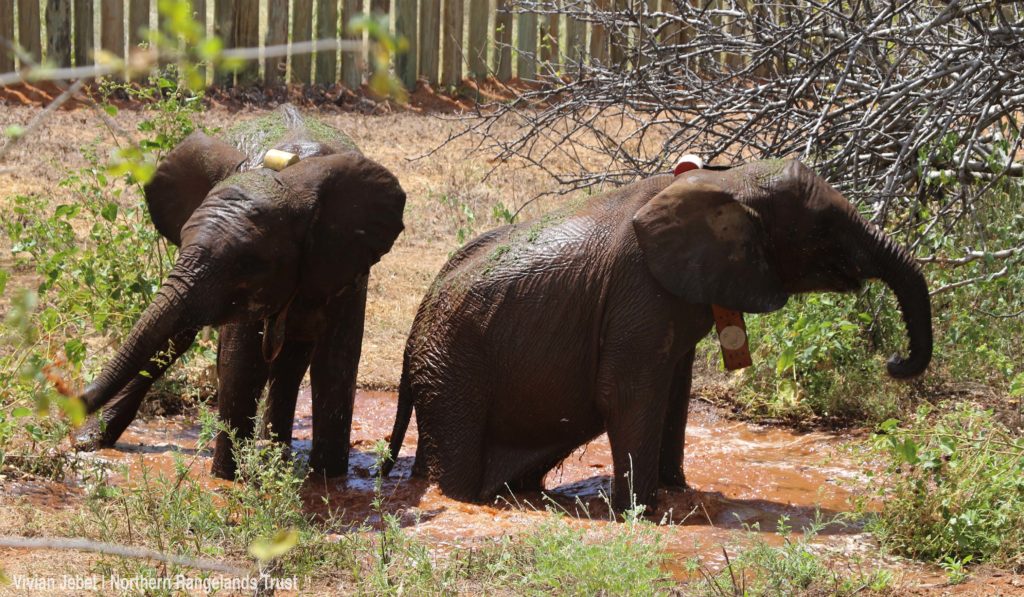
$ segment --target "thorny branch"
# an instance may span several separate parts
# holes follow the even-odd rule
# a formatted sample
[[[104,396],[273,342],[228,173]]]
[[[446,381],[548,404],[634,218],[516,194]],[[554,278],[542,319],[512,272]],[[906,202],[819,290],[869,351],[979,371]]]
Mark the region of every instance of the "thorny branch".
[[[876,222],[892,229],[923,256],[936,250],[922,245],[926,232],[941,233],[970,218],[976,200],[1000,181],[1024,175],[1019,121],[1024,113],[1024,3],[971,0],[934,1],[904,0],[794,0],[764,3],[741,0],[651,2],[638,0],[613,3],[596,0],[515,0],[512,10],[564,17],[591,24],[591,44],[574,52],[562,46],[561,64],[542,64],[536,84],[509,101],[484,106],[466,118],[462,134],[478,135],[499,161],[520,160],[543,169],[567,191],[608,183],[618,184],[667,170],[679,155],[695,152],[711,163],[728,164],[753,159],[796,157],[809,163],[848,197],[862,204]],[[1019,248],[977,246],[964,248],[997,259],[1019,259]],[[512,137],[497,122],[519,125]],[[593,44],[593,35],[607,35],[608,45]],[[579,159],[580,154],[601,156],[601,161]]]

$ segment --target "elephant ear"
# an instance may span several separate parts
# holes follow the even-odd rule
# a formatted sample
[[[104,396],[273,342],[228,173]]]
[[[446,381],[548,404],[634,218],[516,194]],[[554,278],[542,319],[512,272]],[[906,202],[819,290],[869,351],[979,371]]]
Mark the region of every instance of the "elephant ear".
[[[245,159],[245,155],[233,146],[208,136],[201,132],[195,132],[182,141],[161,161],[152,179],[145,185],[144,193],[152,220],[158,231],[172,243],[180,245],[182,227],[216,184],[236,171],[238,167]]]
[[[650,271],[660,284],[676,296],[693,303],[709,303],[744,312],[768,312],[781,308],[788,298],[777,275],[766,258],[766,235],[756,214],[733,198],[729,193],[712,184],[682,179],[675,182],[650,200],[634,214],[633,226]]]
[[[313,212],[303,256],[301,290],[307,297],[325,299],[335,295],[344,287],[363,275],[388,252],[403,229],[403,215],[406,196],[396,177],[381,165],[355,151],[318,157],[310,157],[284,169],[277,176],[296,196],[312,203]]]

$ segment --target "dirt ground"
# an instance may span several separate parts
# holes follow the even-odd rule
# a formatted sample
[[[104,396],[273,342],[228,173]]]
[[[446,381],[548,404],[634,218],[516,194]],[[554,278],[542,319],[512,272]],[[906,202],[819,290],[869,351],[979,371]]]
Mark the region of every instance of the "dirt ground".
[[[391,390],[397,386],[405,340],[419,301],[446,258],[458,245],[455,233],[466,224],[465,210],[475,215],[472,231],[479,234],[499,223],[491,211],[499,202],[513,211],[557,186],[536,169],[514,164],[494,164],[472,138],[461,138],[437,148],[461,127],[458,115],[379,110],[372,116],[327,105],[318,110],[318,117],[349,134],[364,152],[396,174],[408,195],[404,231],[393,248],[372,271],[359,383],[364,390]],[[665,528],[671,550],[682,560],[691,555],[707,556],[741,536],[745,524],[762,523],[764,532],[773,530],[780,514],[805,525],[819,508],[832,513],[850,511],[864,481],[856,464],[845,455],[845,439],[823,434],[804,434],[728,422],[707,406],[690,422],[687,464],[696,492],[664,496],[663,502],[677,524]],[[57,185],[65,170],[86,165],[80,150],[94,143],[102,156],[114,147],[113,137],[96,111],[83,105],[72,111],[57,111],[40,129],[16,147],[0,167],[0,214],[9,210],[8,197],[19,194],[43,194],[56,204],[71,200],[67,191]],[[418,514],[415,531],[445,544],[468,537],[487,536],[530,528],[539,518],[530,508],[464,505],[444,499],[435,489],[406,481],[416,436],[410,432],[398,470],[400,474],[386,486],[399,508]],[[352,517],[367,516],[369,444],[391,430],[393,395],[363,391],[357,401],[352,466],[349,479],[309,488],[308,503],[313,507],[327,498],[350,509]],[[52,534],[46,515],[74,506],[75,489],[38,480],[0,480],[0,534]],[[574,455],[546,479],[558,502],[571,509],[583,499],[597,519],[601,514],[598,492],[608,487],[607,439],[602,438]],[[977,571],[965,585],[947,586],[940,570],[893,560],[890,564],[899,572],[900,594],[997,595],[1024,594],[1024,578],[995,571]],[[166,466],[169,452],[188,443],[196,421],[179,416],[136,422],[115,450],[106,450],[97,457],[124,461],[137,456],[154,466]],[[8,575],[30,574],[39,570],[75,570],[92,563],[92,555],[0,549],[0,560]],[[823,547],[877,555],[877,548],[869,537],[855,529],[823,536]],[[200,120],[206,128],[223,128],[263,110],[215,104]],[[12,124],[24,125],[40,112],[38,107],[0,104],[0,131]],[[298,444],[309,439],[308,395],[303,396],[296,419]],[[552,210],[566,198],[547,195],[528,205],[526,216]],[[117,116],[118,125],[130,135],[146,114],[124,109]],[[20,269],[9,284],[13,287],[33,284],[33,273]],[[0,266],[10,267],[9,246],[0,238]],[[199,461],[196,474],[205,475],[206,461]],[[549,167],[566,158],[555,153]],[[539,506],[539,494],[524,498]],[[683,514],[697,510],[704,514],[687,518]],[[723,462],[728,462],[732,474],[724,474]],[[510,137],[516,128],[507,124]]]

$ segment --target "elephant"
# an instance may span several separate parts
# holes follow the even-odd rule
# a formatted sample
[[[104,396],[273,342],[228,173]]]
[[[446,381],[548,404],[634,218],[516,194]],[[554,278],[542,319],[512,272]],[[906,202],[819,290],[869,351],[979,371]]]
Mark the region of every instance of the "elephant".
[[[695,169],[679,176],[657,175],[602,195],[576,202],[537,220],[504,226],[478,236],[455,253],[438,274],[418,310],[407,341],[387,473],[397,457],[414,409],[419,433],[412,475],[427,478],[454,500],[487,501],[503,489],[541,490],[545,474],[580,446],[607,431],[613,456],[612,507],[619,512],[640,505],[653,514],[659,487],[686,489],[682,455],[696,343],[711,330],[714,305],[742,312],[764,313],[782,309],[790,295],[821,291],[852,292],[869,279],[882,279],[897,296],[909,338],[909,357],[893,356],[886,365],[892,378],[914,377],[925,370],[932,356],[931,304],[924,276],[911,255],[865,219],[838,191],[798,160],[748,162],[728,169]]]
[[[110,403],[76,438],[83,449],[112,445],[134,418],[149,386],[191,345],[202,326],[218,326],[218,416],[243,439],[254,435],[258,399],[268,385],[265,424],[273,440],[290,443],[298,388],[308,367],[311,376],[313,425],[309,465],[313,472],[329,476],[346,474],[356,377],[361,346],[369,270],[391,247],[402,230],[405,194],[394,174],[364,156],[344,134],[286,104],[264,117],[239,124],[222,141],[195,131],[166,155],[143,190],[155,229],[180,249],[174,266],[114,356],[80,395],[90,415]],[[223,431],[217,435],[211,471],[215,476],[232,479],[236,472],[231,436]],[[270,148],[294,154],[299,160],[277,171],[261,165]]]

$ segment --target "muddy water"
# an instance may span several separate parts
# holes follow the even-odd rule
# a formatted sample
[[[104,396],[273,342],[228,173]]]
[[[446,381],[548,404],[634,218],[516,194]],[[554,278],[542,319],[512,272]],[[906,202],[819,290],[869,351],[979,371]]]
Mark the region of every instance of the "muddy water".
[[[693,403],[687,430],[685,469],[692,491],[660,491],[657,518],[669,523],[664,530],[667,546],[677,556],[673,569],[694,555],[713,567],[722,558],[723,545],[732,549],[749,538],[749,529],[757,529],[769,541],[779,540],[773,533],[782,517],[798,532],[819,516],[827,520],[852,509],[852,487],[856,485],[857,467],[845,456],[837,439],[822,433],[801,434],[786,430],[729,421],[704,404]],[[546,496],[535,491],[502,496],[490,505],[465,504],[445,498],[433,487],[410,476],[416,441],[415,425],[411,425],[394,472],[384,485],[389,510],[402,512],[403,524],[443,547],[466,541],[520,532],[537,526],[546,507],[560,508],[585,525],[608,525],[609,513],[604,497],[609,490],[612,471],[610,448],[605,435],[577,451],[545,478]],[[395,394],[360,391],[356,398],[349,476],[344,479],[309,479],[304,490],[309,511],[321,514],[332,513],[351,525],[380,522],[369,507],[373,489],[373,443],[389,435],[395,411]],[[192,474],[214,490],[225,483],[208,477],[209,450],[196,451],[198,427],[182,417],[134,422],[115,448],[98,451],[96,459],[129,464],[135,475],[147,466],[153,474],[173,475],[176,452],[192,467]],[[298,402],[294,448],[308,451],[312,420],[309,393],[304,390]],[[859,529],[835,527],[822,533],[820,540],[846,550],[844,543],[863,542]]]

